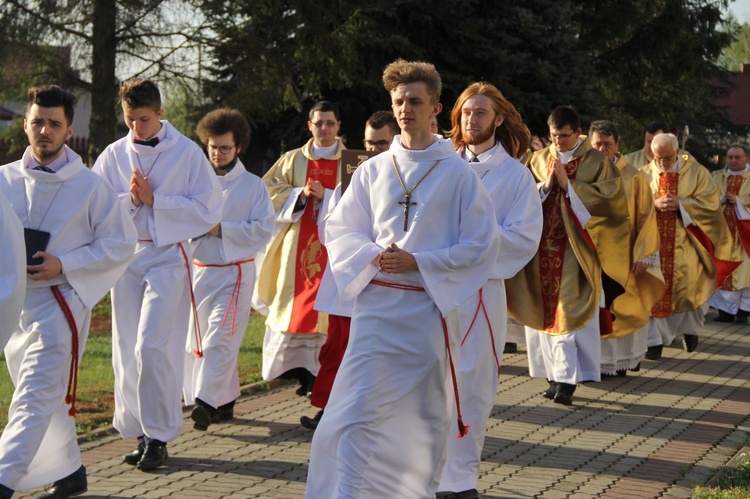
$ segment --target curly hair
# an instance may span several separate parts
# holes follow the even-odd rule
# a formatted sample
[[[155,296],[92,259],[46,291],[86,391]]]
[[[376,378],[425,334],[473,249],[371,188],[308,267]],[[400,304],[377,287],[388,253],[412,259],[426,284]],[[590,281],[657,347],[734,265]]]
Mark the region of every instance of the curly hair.
[[[251,130],[249,124],[245,118],[238,110],[229,108],[221,108],[212,111],[205,115],[197,125],[196,132],[201,141],[207,146],[209,138],[219,136],[231,132],[233,135],[235,143],[240,151],[244,151],[250,143],[251,135]]]

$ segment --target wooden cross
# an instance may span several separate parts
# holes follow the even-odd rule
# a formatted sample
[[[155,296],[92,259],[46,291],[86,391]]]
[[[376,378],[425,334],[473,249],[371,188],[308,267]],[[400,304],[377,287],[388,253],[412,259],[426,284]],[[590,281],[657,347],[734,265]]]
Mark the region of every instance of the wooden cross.
[[[397,203],[403,206],[404,210],[404,223],[403,230],[408,232],[408,224],[409,206],[417,204],[414,202],[410,202],[410,195],[405,193],[405,200]]]

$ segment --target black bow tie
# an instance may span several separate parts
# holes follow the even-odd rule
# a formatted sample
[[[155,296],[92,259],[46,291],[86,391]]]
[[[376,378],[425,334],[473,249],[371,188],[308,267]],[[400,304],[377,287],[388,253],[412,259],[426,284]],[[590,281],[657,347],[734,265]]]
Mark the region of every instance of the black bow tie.
[[[146,140],[144,140],[134,139],[134,143],[147,146],[154,147],[159,143],[159,138],[157,137],[153,137],[153,138]]]
[[[49,173],[55,173],[55,171],[48,167],[43,165],[39,165],[33,168],[34,170],[43,171]]]

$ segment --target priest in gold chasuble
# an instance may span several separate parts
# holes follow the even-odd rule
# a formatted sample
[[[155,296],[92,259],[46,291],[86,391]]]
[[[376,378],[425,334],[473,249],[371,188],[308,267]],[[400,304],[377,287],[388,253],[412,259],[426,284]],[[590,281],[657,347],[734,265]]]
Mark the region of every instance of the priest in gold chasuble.
[[[649,328],[647,360],[656,360],[661,357],[663,345],[670,345],[678,333],[682,333],[685,351],[692,352],[697,348],[699,332],[703,325],[707,302],[717,287],[739,264],[739,256],[732,243],[731,234],[722,213],[719,192],[708,170],[688,155],[680,152],[676,136],[669,133],[655,136],[652,145],[654,160],[641,169],[648,178],[655,201],[658,228],[661,240],[660,263],[667,290],[653,308]]]
[[[607,155],[619,170],[622,178],[622,184],[627,199],[629,215],[629,259],[627,264],[630,271],[625,291],[609,307],[615,317],[612,333],[602,337],[602,353],[601,368],[602,376],[626,375],[628,370],[637,370],[647,351],[648,325],[651,309],[665,291],[664,280],[660,269],[658,252],[660,244],[653,198],[646,176],[627,162],[625,156],[618,152],[619,132],[614,122],[599,119],[591,124],[589,138],[593,147]]]
[[[610,298],[623,292],[628,278],[629,236],[627,203],[618,170],[604,154],[593,149],[589,141],[582,137],[578,115],[571,107],[561,106],[554,110],[548,120],[552,145],[533,154],[528,165],[537,183],[543,204],[543,231],[539,249],[533,259],[514,277],[506,282],[509,311],[514,318],[526,326],[526,338],[531,376],[545,378],[551,383],[544,395],[558,403],[570,405],[577,382],[600,380],[600,321],[606,329],[611,327],[611,315],[605,310],[600,319],[600,310],[605,304],[605,290]]]
[[[319,368],[318,356],[328,330],[328,314],[316,312],[313,307],[327,262],[327,253],[319,238],[320,207],[325,196],[330,196],[338,183],[338,165],[344,145],[337,135],[340,123],[337,109],[331,102],[321,101],[313,106],[309,114],[308,127],[313,136],[303,147],[285,153],[262,178],[269,190],[276,214],[276,227],[262,263],[259,275],[258,290],[259,297],[268,307],[263,352],[262,375],[267,380],[279,377],[299,379],[301,385],[298,392],[303,395],[310,392]]]
[[[709,301],[709,305],[718,309],[718,322],[728,322],[747,323],[750,312],[750,246],[750,178],[747,149],[740,145],[732,145],[727,151],[726,168],[711,173],[720,193],[724,217],[732,234],[733,241],[742,258],[742,264],[730,277],[724,280]]]

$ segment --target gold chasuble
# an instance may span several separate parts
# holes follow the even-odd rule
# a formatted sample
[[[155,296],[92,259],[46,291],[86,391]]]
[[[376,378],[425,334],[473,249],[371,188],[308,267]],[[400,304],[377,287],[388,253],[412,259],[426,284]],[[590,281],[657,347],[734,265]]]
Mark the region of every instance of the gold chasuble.
[[[636,168],[629,164],[626,158],[621,155],[616,164],[621,174],[622,184],[627,200],[629,216],[629,234],[630,253],[628,263],[629,272],[625,293],[617,297],[609,308],[615,317],[612,333],[601,337],[606,338],[614,338],[626,335],[639,329],[647,324],[653,306],[661,297],[666,289],[661,271],[657,268],[647,267],[638,277],[632,272],[633,264],[650,256],[656,257],[660,247],[660,243],[653,197],[646,177]]]
[[[309,198],[299,221],[288,223],[277,222],[277,233],[269,245],[260,270],[258,287],[259,297],[270,307],[266,323],[274,331],[297,333],[328,333],[328,316],[313,309],[316,296],[327,262],[327,253],[318,236],[318,204]],[[308,179],[318,180],[327,189],[334,190],[338,183],[338,162],[344,147],[340,139],[335,155],[323,159],[312,154],[312,138],[301,148],[287,152],[276,162],[263,178],[269,190],[277,215],[287,201],[294,188],[304,187]]]
[[[627,282],[629,249],[627,242],[629,237],[627,204],[618,170],[604,154],[592,148],[588,140],[583,140],[565,167],[570,180],[569,187],[573,189],[591,215],[585,231],[573,213],[568,198],[558,185],[552,189],[543,204],[544,219],[542,236],[537,254],[516,276],[506,281],[508,308],[511,315],[522,324],[550,334],[566,334],[580,329],[590,321],[600,304],[603,270],[621,293]],[[552,145],[531,155],[528,165],[537,182],[544,182],[558,154],[556,147]]]
[[[657,224],[661,240],[660,259],[662,273],[666,284],[666,291],[651,311],[654,318],[667,317],[674,313],[683,313],[695,310],[706,303],[717,287],[739,264],[739,259],[732,242],[731,235],[721,210],[719,192],[708,170],[688,155],[680,152],[679,157],[679,169],[675,172],[663,172],[653,161],[641,169],[646,176],[655,199],[669,193],[677,196],[682,206],[695,224],[685,227],[679,211],[657,211]]]
[[[721,284],[721,289],[732,291],[750,287],[750,251],[750,220],[738,220],[734,206],[728,203],[724,205],[723,214],[731,233],[733,242],[742,259],[742,264],[726,279]],[[739,200],[746,209],[750,210],[750,172],[739,175],[730,175],[726,169],[712,172],[712,176],[718,187],[720,196],[724,196],[727,192],[739,196]]]
[[[639,169],[649,163],[649,161],[645,154],[645,149],[641,149],[627,154],[624,159],[632,166],[637,169]]]

